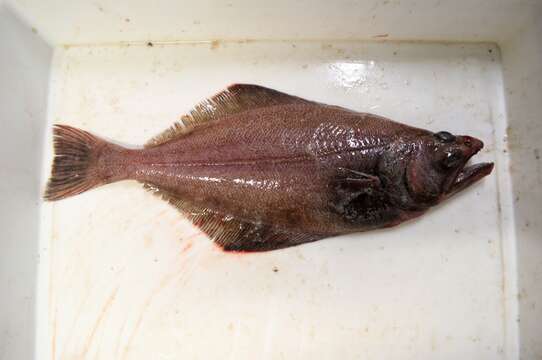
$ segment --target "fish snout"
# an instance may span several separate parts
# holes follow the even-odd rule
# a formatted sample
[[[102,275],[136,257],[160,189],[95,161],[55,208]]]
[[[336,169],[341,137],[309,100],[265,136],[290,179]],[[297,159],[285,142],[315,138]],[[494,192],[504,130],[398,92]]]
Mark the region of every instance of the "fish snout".
[[[484,147],[484,143],[480,140],[476,138],[469,136],[460,136],[457,140],[461,147],[464,153],[467,157],[470,157],[477,153]]]

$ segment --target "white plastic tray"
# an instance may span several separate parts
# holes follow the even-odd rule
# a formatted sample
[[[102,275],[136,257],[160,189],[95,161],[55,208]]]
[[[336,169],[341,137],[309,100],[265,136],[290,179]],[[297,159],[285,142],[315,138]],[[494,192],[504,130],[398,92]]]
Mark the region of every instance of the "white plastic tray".
[[[0,36],[7,50],[0,59],[1,143],[1,164],[5,179],[0,187],[4,201],[1,206],[0,283],[9,295],[0,299],[0,358],[103,359],[255,359],[372,359],[520,359],[536,359],[542,351],[537,300],[541,300],[540,189],[541,174],[539,142],[541,45],[535,41],[540,28],[540,8],[537,4],[511,3],[505,8],[483,2],[425,2],[425,7],[413,3],[383,2],[338,3],[330,10],[323,2],[304,7],[304,25],[290,13],[301,5],[277,4],[265,11],[251,3],[214,3],[211,16],[196,4],[184,2],[149,8],[116,4],[54,2],[72,16],[61,22],[36,0],[0,6]],[[38,199],[50,166],[50,124],[60,122],[80,127],[120,142],[136,145],[170,125],[194,104],[233,82],[257,83],[311,99],[379,114],[423,128],[469,134],[483,139],[486,146],[474,161],[495,161],[496,169],[489,178],[420,219],[396,228],[336,238],[275,252],[245,255],[222,253],[173,209],[140,188],[136,182],[116,183],[59,203],[45,205]],[[373,23],[354,26],[350,22],[367,18]],[[176,10],[178,28],[170,25]],[[227,16],[230,27],[219,28]],[[410,25],[425,25],[427,33]],[[416,43],[408,39],[440,40]]]

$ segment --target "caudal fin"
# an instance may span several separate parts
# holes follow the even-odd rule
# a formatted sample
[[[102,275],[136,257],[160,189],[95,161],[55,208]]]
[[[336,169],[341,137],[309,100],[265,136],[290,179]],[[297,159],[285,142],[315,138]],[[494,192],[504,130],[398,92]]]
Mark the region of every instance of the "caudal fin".
[[[53,130],[53,136],[55,157],[52,167],[52,172],[45,191],[44,199],[48,201],[54,201],[79,194],[103,183],[98,175],[97,160],[97,155],[95,150],[100,148],[105,142],[105,141],[85,131],[81,130],[65,125],[54,125]]]

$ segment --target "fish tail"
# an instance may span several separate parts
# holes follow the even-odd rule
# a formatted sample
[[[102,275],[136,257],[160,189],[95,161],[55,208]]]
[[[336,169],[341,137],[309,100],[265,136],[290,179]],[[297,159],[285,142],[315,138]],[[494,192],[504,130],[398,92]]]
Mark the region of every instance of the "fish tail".
[[[54,125],[53,130],[54,153],[55,153],[51,174],[43,198],[48,201],[55,201],[79,194],[110,181],[105,180],[100,171],[99,160],[107,147],[120,147],[109,143],[85,131],[65,125]]]

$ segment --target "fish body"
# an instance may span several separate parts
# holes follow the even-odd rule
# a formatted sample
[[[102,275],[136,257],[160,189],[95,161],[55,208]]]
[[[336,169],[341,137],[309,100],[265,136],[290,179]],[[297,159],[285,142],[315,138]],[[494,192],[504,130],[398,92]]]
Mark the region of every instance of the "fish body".
[[[58,200],[104,184],[122,180],[136,180],[180,210],[225,250],[246,251],[261,251],[279,249],[336,235],[392,226],[421,215],[430,208],[490,173],[494,165],[484,164],[466,167],[466,162],[484,146],[481,141],[468,136],[454,136],[446,132],[435,133],[406,125],[375,115],[310,101],[255,85],[233,85],[223,92],[197,106],[184,120],[184,125],[175,125],[154,139],[143,149],[127,149],[107,142],[84,131],[61,125],[55,127],[55,162],[45,198],[49,200]]]

